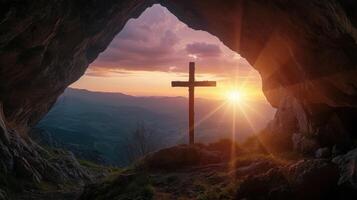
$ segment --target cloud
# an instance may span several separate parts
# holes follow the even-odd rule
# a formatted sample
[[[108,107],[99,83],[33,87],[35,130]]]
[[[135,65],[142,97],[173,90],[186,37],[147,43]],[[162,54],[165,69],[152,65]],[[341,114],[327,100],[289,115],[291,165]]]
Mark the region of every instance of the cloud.
[[[102,67],[97,67],[93,66],[89,68],[88,69],[85,73],[85,75],[95,77],[110,77],[117,76],[115,77],[122,76],[120,77],[132,75],[133,74],[132,71],[121,70],[113,69],[106,69]]]
[[[237,66],[247,66],[244,59],[237,59],[237,54],[233,52],[226,47],[215,37],[203,31],[196,31],[191,29],[181,22],[165,8],[159,5],[155,5],[147,9],[139,18],[129,20],[121,32],[117,35],[109,46],[98,58],[91,66],[108,70],[135,70],[154,71],[177,72],[187,72],[188,62],[193,60],[197,62],[200,67],[200,73],[225,73],[229,74],[232,70],[236,70]],[[106,74],[97,70],[96,72],[89,72],[85,75],[92,76],[96,76]]]
[[[222,53],[219,46],[216,44],[208,44],[204,42],[193,42],[195,43],[187,44],[186,47],[187,48],[185,48],[188,54],[196,55],[203,58],[208,57],[218,57]]]

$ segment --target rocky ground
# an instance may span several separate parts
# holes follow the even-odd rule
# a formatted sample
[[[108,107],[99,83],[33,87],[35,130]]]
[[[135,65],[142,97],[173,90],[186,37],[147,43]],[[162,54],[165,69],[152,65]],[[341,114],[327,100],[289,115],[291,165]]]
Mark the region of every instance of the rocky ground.
[[[66,173],[74,172],[79,169],[83,170],[92,180],[86,181],[78,176],[76,181],[70,181],[54,183],[45,180],[29,187],[25,184],[21,191],[17,192],[0,191],[0,199],[39,200],[45,199],[64,200],[78,199],[82,200],[121,199],[157,199],[161,200],[182,199],[214,200],[221,199],[344,199],[357,199],[357,181],[356,177],[357,149],[337,155],[332,155],[328,149],[319,149],[314,157],[292,153],[279,153],[271,154],[264,151],[258,151],[243,145],[232,144],[229,140],[223,140],[218,142],[206,145],[198,144],[194,146],[182,145],[164,149],[150,154],[139,160],[132,166],[121,170],[99,166],[83,160],[77,161],[70,153],[60,150],[45,150],[53,156],[48,159],[66,166],[77,170],[70,170]]]
[[[71,199],[76,199],[79,195],[86,184],[91,183],[117,170],[116,168],[100,166],[84,160],[78,160],[71,152],[60,149],[49,148],[40,146],[30,140],[26,141],[14,134],[8,133],[8,140],[0,140],[0,200],[7,199],[26,200],[30,200],[34,199],[38,200],[51,198],[60,200]]]
[[[199,199],[203,200],[232,199],[356,199],[356,172],[355,165],[357,158],[357,149],[346,154],[332,158],[308,158],[293,154],[282,154],[274,156],[266,153],[238,152],[234,159],[229,159],[227,152],[223,152],[219,149],[214,149],[201,145],[192,147],[183,145],[161,150],[144,158],[133,167],[103,181],[87,186],[80,198],[81,200],[92,199]]]
[[[45,191],[37,191],[39,190],[31,191],[27,191],[19,195],[17,195],[11,198],[22,200],[49,200],[47,199],[56,200],[72,200],[77,199],[80,195],[82,191],[83,190],[76,190],[72,189],[74,190],[65,190]]]
[[[304,1],[259,0],[241,1],[191,0],[169,1],[136,0],[88,1],[84,4],[82,0],[36,1],[0,1],[0,67],[0,166],[0,200],[46,182],[63,185],[67,180],[82,185],[92,180],[92,175],[67,153],[51,153],[26,140],[28,131],[45,115],[65,88],[83,75],[87,67],[108,45],[129,19],[137,16],[154,3],[159,2],[190,27],[208,32],[218,37],[222,42],[252,63],[262,76],[264,94],[272,105],[279,109],[269,127],[272,139],[279,141],[270,144],[274,147],[302,153],[310,156],[276,163],[274,157],[268,160],[274,164],[266,168],[261,159],[234,166],[227,171],[211,168],[206,175],[194,169],[216,164],[231,166],[230,159],[214,160],[223,157],[219,155],[197,154],[194,160],[190,155],[196,148],[180,148],[162,151],[148,157],[159,159],[162,153],[173,159],[164,162],[169,167],[165,170],[159,165],[164,159],[147,160],[139,167],[103,182],[88,186],[81,198],[98,199],[104,198],[129,199],[124,195],[130,195],[153,198],[157,195],[174,195],[178,198],[189,198],[207,193],[212,186],[208,174],[223,174],[224,180],[231,178],[233,182],[233,192],[228,192],[232,198],[265,199],[309,199],[313,198],[356,199],[357,179],[356,171],[357,153],[355,142],[356,138],[357,98],[356,80],[357,52],[357,4],[351,0],[327,1],[316,0]],[[194,195],[164,191],[178,191],[192,181],[180,182],[181,178],[167,190],[155,182],[155,173],[161,178],[171,174],[194,178],[193,173],[198,175],[197,179],[210,186],[203,190],[190,189]],[[178,174],[177,169],[186,170],[185,175]],[[233,178],[236,171],[244,171],[241,175]],[[247,153],[245,157],[255,157],[253,153]],[[147,179],[140,178],[145,170]],[[186,152],[190,153],[179,155],[175,152]],[[203,147],[198,152],[209,151]],[[135,191],[142,192],[146,195],[138,195]],[[186,163],[186,156],[192,160]],[[249,176],[245,170],[252,171]],[[137,187],[144,184],[148,187]]]

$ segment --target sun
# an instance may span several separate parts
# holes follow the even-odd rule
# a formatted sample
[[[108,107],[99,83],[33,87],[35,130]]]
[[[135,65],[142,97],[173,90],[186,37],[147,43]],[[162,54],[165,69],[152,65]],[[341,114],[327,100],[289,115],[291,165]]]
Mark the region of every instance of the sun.
[[[242,102],[243,100],[243,95],[241,91],[237,90],[234,90],[227,92],[226,98],[229,102],[237,104]]]

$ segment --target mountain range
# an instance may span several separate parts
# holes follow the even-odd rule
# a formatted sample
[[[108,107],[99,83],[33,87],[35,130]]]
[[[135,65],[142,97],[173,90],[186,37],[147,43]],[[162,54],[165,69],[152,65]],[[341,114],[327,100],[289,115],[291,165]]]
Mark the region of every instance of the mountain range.
[[[57,101],[51,110],[37,125],[30,135],[38,142],[49,146],[69,149],[74,152],[77,157],[91,160],[96,162],[121,166],[131,164],[128,155],[128,141],[133,140],[132,135],[139,126],[145,126],[152,134],[146,139],[155,144],[154,150],[186,142],[188,118],[187,99],[183,97],[148,97],[132,96],[120,93],[96,92],[79,89],[68,88]],[[250,135],[265,127],[276,111],[268,103],[256,102],[250,103],[253,109],[236,112],[235,126],[233,126],[232,109],[225,101],[196,98],[195,102],[196,124],[196,141],[204,143],[232,137],[232,127],[236,127],[235,132],[236,141],[240,142]]]

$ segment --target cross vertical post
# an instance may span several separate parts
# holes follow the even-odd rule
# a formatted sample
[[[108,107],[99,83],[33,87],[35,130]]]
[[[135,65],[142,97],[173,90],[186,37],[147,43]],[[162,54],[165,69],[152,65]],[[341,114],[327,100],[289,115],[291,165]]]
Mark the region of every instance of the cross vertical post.
[[[194,144],[194,105],[194,84],[191,84],[195,82],[195,64],[194,62],[190,62],[189,65],[189,80],[190,84],[189,89],[189,143],[190,145]]]
[[[194,114],[195,116],[194,109],[194,93],[195,87],[215,87],[217,82],[213,81],[195,81],[195,63],[190,61],[189,66],[189,80],[187,81],[172,81],[171,83],[172,87],[188,87],[189,93],[189,144],[192,145],[195,143],[194,138],[195,130],[194,132],[195,125]]]

